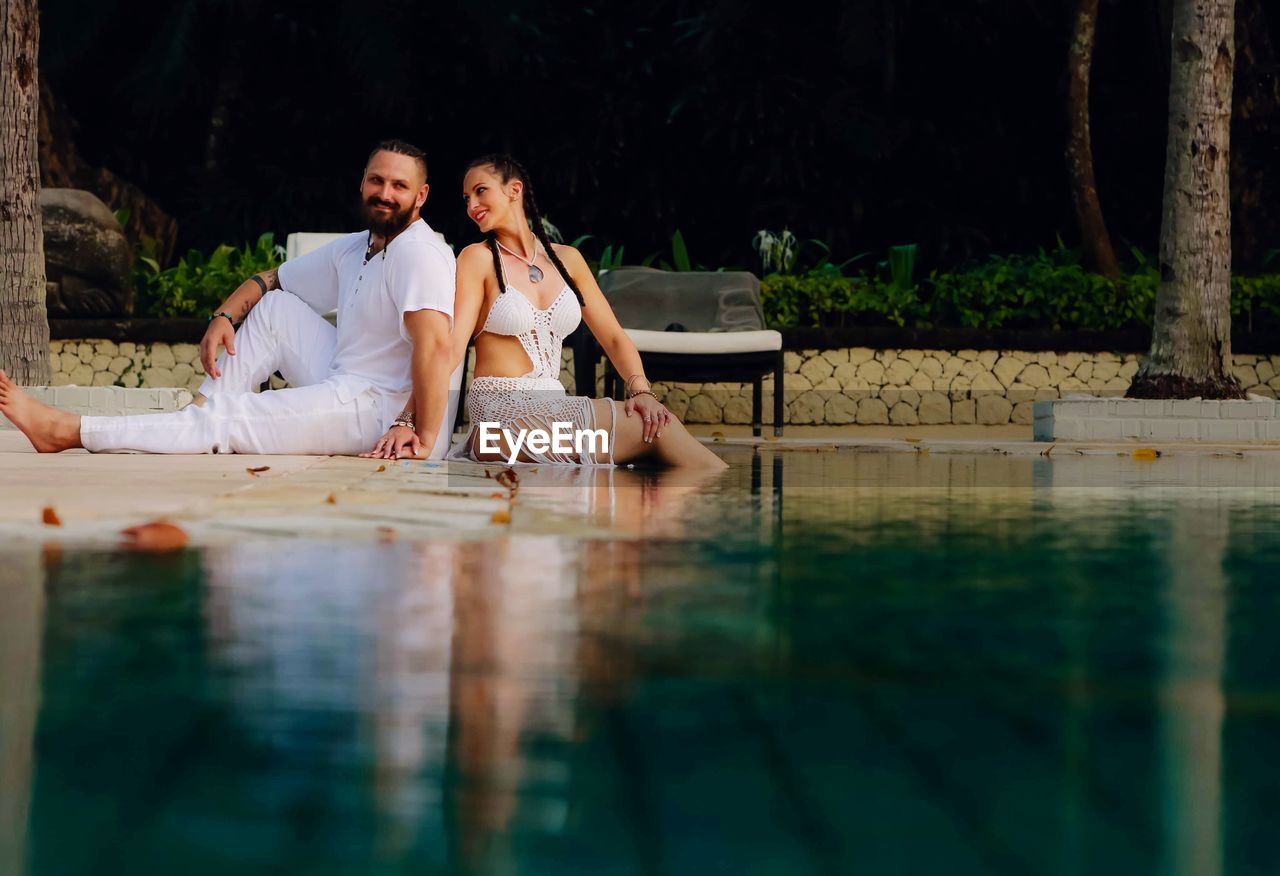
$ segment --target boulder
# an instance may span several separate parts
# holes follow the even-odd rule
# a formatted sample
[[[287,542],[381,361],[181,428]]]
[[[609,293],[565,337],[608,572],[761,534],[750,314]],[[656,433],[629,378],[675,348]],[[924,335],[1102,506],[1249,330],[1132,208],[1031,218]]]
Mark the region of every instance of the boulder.
[[[42,189],[39,199],[41,209],[44,241],[48,316],[53,319],[129,316],[133,308],[133,290],[130,275],[132,259],[129,245],[113,213],[94,195],[81,189]]]

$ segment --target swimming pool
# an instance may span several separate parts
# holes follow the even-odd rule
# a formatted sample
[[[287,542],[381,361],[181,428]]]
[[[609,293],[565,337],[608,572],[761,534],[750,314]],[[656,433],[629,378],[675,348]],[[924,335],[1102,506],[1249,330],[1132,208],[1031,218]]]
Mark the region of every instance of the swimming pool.
[[[1280,767],[1280,683],[1275,679],[1280,462],[1269,457],[1071,458],[725,449],[734,466],[723,479],[682,481],[622,472],[584,484],[523,487],[511,534],[495,538],[309,540],[251,535],[175,554],[153,555],[11,543],[0,549],[1,872],[266,873],[550,872],[1263,873],[1280,871],[1280,849],[1271,837]]]

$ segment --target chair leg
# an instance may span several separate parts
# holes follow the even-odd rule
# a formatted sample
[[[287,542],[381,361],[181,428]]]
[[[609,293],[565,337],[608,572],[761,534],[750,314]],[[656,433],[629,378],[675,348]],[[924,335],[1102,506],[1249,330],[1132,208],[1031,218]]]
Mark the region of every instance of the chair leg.
[[[782,351],[778,351],[774,373],[774,437],[780,437],[783,433],[784,400],[783,395],[783,367],[784,357]]]
[[[762,405],[763,383],[763,375],[756,375],[753,381],[752,414],[752,433],[753,437],[760,437],[762,429]]]

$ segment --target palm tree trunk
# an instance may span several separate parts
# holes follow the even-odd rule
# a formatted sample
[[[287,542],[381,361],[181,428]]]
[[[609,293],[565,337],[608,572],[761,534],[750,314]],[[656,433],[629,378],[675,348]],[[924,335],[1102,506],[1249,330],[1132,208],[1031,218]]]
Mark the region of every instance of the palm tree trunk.
[[[1129,396],[1146,398],[1242,398],[1243,391],[1231,373],[1230,312],[1231,241],[1230,237],[1229,150],[1234,52],[1234,0],[1175,0],[1173,8],[1169,119],[1159,259],[1161,276],[1157,297],[1151,349],[1130,386]]]
[[[39,21],[36,0],[0,0],[0,367],[21,384],[47,384],[49,379],[49,331],[46,313],[46,295],[42,227],[38,199],[40,180],[37,154],[38,68]]]
[[[1077,0],[1075,23],[1068,61],[1068,113],[1069,131],[1067,155],[1074,205],[1081,233],[1086,263],[1089,268],[1111,277],[1119,275],[1119,268],[1104,220],[1096,188],[1091,143],[1089,101],[1090,72],[1098,12],[1098,0]]]

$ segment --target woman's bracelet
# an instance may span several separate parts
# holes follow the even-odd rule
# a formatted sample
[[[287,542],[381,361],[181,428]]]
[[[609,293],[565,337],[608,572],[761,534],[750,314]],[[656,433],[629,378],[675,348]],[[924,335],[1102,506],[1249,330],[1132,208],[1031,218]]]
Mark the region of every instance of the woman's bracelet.
[[[629,399],[631,396],[631,384],[638,378],[647,380],[642,372],[631,375],[627,378],[624,387],[624,391]]]
[[[404,411],[393,421],[393,426],[403,426],[412,430],[416,430],[415,423],[415,417],[413,412]]]
[[[649,395],[657,401],[657,397],[651,390],[645,389],[632,392],[627,395],[627,400],[631,400],[641,395]]]

